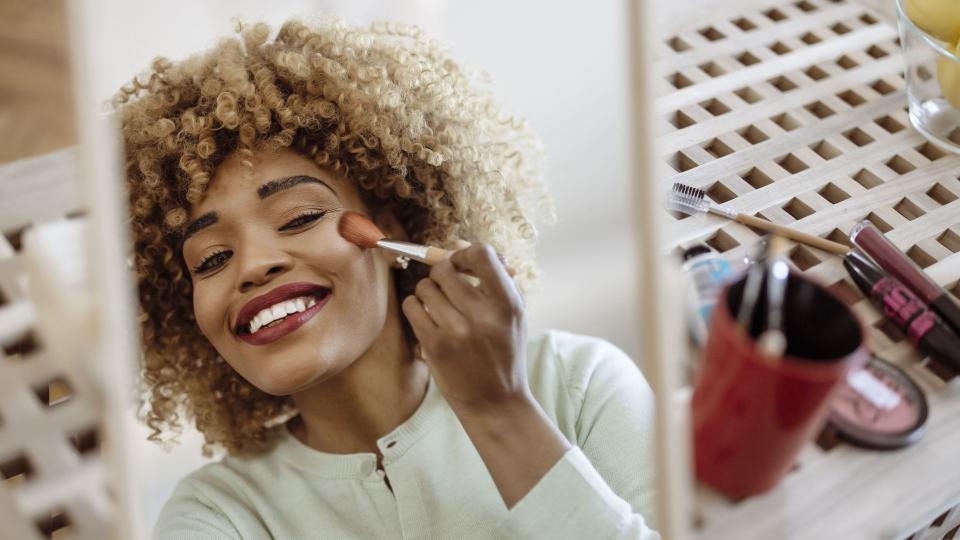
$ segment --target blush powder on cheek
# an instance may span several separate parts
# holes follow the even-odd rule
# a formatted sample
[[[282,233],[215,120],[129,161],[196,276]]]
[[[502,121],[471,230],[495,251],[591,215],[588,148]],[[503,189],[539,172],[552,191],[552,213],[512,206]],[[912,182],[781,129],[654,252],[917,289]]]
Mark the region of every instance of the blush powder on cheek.
[[[854,444],[870,448],[883,449],[898,448],[915,442],[920,436],[928,414],[928,405],[923,392],[903,370],[875,356],[864,368],[851,372],[831,403],[829,422],[840,437]]]

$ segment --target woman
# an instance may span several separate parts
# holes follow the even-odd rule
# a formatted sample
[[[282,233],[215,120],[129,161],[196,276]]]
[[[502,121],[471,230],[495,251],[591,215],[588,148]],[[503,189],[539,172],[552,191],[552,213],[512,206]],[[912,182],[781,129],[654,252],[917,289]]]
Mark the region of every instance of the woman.
[[[489,97],[473,89],[460,67],[414,28],[387,26],[361,30],[336,23],[311,26],[296,21],[285,24],[273,40],[265,24],[241,30],[239,37],[177,64],[157,58],[151,73],[118,94],[117,107],[122,122],[141,314],[145,383],[150,393],[145,418],[157,442],[180,429],[182,410],[205,436],[204,455],[219,446],[228,455],[182,479],[163,510],[153,535],[158,538],[658,538],[644,521],[651,508],[649,456],[652,410],[649,388],[630,359],[607,342],[556,331],[527,340],[522,289],[534,281],[534,219],[550,210],[540,178],[538,143],[518,121],[503,119]],[[429,268],[346,242],[337,232],[337,220],[346,210],[367,214],[391,237],[457,249],[447,261]]]

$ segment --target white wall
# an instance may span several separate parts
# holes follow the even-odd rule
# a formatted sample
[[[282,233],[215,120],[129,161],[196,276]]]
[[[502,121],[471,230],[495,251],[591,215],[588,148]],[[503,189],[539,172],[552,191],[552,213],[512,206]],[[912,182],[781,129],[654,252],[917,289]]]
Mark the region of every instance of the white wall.
[[[543,292],[530,300],[530,329],[554,328],[600,336],[617,344],[631,354],[635,352],[634,259],[630,240],[629,121],[627,86],[625,2],[522,1],[448,2],[441,0],[363,0],[315,2],[295,1],[190,1],[134,2],[110,0],[112,17],[103,21],[101,50],[109,50],[110,80],[98,81],[97,92],[106,98],[158,54],[176,59],[213,44],[217,37],[231,33],[231,17],[240,16],[246,21],[263,20],[276,26],[290,15],[336,15],[356,24],[387,19],[417,24],[448,45],[454,55],[466,63],[489,72],[494,77],[493,89],[508,111],[526,118],[544,140],[549,156],[549,186],[557,202],[559,224],[543,231],[540,258],[543,270]],[[148,530],[177,479],[199,465],[199,436],[194,431],[184,436],[185,444],[168,455],[144,440],[136,443],[145,526]]]

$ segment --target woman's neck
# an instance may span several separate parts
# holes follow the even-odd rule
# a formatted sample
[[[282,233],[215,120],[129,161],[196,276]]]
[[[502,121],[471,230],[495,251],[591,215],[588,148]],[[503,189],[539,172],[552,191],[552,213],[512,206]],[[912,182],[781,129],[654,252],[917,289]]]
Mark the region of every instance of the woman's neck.
[[[349,366],[332,378],[292,396],[301,415],[289,424],[290,432],[308,446],[329,453],[341,453],[378,452],[376,441],[393,430],[411,416],[425,397],[429,372],[425,363],[412,357],[411,350],[401,326],[400,313],[396,302],[391,300],[384,329],[369,349]]]

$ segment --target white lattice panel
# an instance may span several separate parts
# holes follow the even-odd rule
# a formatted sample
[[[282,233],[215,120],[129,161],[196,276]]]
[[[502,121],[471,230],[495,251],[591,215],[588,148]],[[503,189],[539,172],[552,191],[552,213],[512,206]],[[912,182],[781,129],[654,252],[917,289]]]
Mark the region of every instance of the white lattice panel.
[[[870,10],[850,1],[799,0],[791,2],[759,3],[749,10],[708,13],[701,23],[660,39],[656,52],[658,98],[654,109],[663,167],[660,177],[664,190],[677,181],[706,190],[710,199],[747,213],[843,243],[853,225],[866,217],[957,298],[960,290],[960,158],[929,143],[912,128],[908,119],[897,30]],[[846,296],[852,308],[872,329],[870,340],[879,355],[903,367],[923,388],[932,406],[926,434],[918,444],[897,452],[875,452],[824,439],[804,450],[797,467],[774,492],[736,504],[701,488],[697,495],[696,534],[702,538],[903,538],[960,502],[960,469],[955,454],[960,445],[960,381],[952,371],[918,355],[898,331],[887,324],[847,277],[839,258],[811,248],[795,245],[790,258],[805,273]],[[667,226],[668,244],[675,251],[703,241],[731,258],[741,258],[761,236],[746,226],[713,216],[676,218]]]
[[[104,411],[101,391],[96,380],[81,360],[84,350],[77,350],[78,359],[53,357],[38,339],[35,319],[36,310],[27,293],[28,278],[25,272],[21,248],[24,233],[35,224],[79,213],[75,176],[65,164],[74,164],[73,151],[66,151],[40,158],[8,164],[0,168],[0,233],[0,319],[6,322],[0,330],[0,477],[0,520],[3,538],[107,538],[110,534],[110,503],[105,481],[105,465],[101,451]]]

